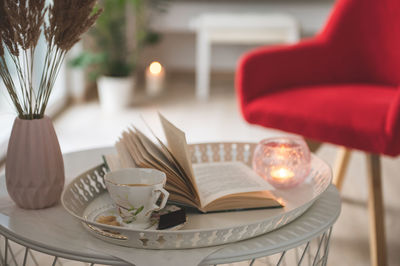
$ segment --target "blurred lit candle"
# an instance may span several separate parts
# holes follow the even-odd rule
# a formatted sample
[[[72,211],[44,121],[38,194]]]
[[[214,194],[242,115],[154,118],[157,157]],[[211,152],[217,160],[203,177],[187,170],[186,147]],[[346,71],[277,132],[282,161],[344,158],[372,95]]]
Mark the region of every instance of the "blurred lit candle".
[[[257,174],[258,174],[270,183],[273,187],[280,189],[292,188],[302,183],[309,174],[311,167],[311,155],[307,145],[303,139],[296,137],[282,137],[280,138],[271,138],[260,141],[256,147],[253,156],[253,168]]]
[[[289,179],[294,177],[294,175],[293,171],[290,170],[283,167],[280,168],[276,170],[272,170],[271,173],[271,177],[277,181],[280,182],[284,182]]]
[[[155,96],[161,93],[164,87],[165,79],[165,71],[163,67],[159,62],[155,61],[156,62],[152,62],[146,70],[146,90],[147,94],[151,96]]]

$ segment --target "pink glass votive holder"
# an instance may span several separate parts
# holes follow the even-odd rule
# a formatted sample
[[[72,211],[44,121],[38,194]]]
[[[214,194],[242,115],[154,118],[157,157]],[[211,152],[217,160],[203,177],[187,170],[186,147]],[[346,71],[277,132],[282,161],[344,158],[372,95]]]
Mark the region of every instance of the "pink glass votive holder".
[[[302,138],[296,137],[282,137],[278,138],[271,138],[262,140],[257,146],[253,155],[253,170],[276,188],[280,189],[291,188],[296,186],[303,182],[310,172],[311,164],[311,154],[307,144]]]

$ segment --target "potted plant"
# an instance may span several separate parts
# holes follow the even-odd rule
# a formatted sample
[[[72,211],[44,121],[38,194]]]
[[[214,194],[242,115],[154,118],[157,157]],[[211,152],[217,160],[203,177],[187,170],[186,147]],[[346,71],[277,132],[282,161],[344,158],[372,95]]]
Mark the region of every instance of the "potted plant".
[[[6,182],[8,193],[18,206],[29,209],[35,209],[49,207],[58,202],[64,183],[64,165],[57,137],[50,118],[44,114],[58,73],[66,54],[75,43],[79,41],[81,35],[93,25],[102,10],[95,10],[96,0],[56,0],[50,6],[46,6],[46,0],[5,0],[0,2],[0,75],[18,115],[14,123],[8,146],[6,162]],[[35,53],[36,47],[43,32],[47,46],[47,51],[41,67],[37,67]],[[34,79],[37,72],[40,78],[36,83]],[[12,75],[13,70],[16,70],[16,76]]]
[[[145,45],[155,43],[158,39],[158,35],[148,28],[149,11],[151,7],[161,8],[163,0],[103,0],[99,2],[105,11],[99,18],[95,26],[90,32],[89,46],[93,49],[85,51],[71,61],[71,66],[88,68],[90,77],[97,80],[98,95],[102,109],[107,112],[112,112],[128,106],[132,103],[135,83],[134,73],[137,67],[140,53]]]

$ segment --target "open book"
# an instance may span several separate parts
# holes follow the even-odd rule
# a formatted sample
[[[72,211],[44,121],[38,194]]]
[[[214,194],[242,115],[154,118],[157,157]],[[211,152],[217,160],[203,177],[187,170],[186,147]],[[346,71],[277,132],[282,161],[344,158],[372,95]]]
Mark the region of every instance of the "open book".
[[[202,212],[221,211],[239,209],[246,209],[276,207],[282,207],[270,191],[272,187],[263,179],[256,174],[251,168],[240,162],[201,163],[192,165],[184,132],[177,128],[159,113],[160,119],[168,145],[166,145],[153,134],[157,143],[152,142],[148,137],[135,127],[130,128],[124,132],[116,144],[117,154],[104,155],[105,161],[111,171],[123,168],[136,167],[153,168],[165,172],[167,177],[166,189],[170,192],[170,200],[177,203],[196,208]]]

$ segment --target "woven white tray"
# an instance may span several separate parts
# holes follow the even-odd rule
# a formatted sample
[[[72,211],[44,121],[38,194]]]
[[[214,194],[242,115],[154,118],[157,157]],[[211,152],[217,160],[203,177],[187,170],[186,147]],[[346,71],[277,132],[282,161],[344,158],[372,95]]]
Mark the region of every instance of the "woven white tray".
[[[115,244],[137,248],[158,249],[178,249],[202,247],[230,243],[254,237],[272,231],[289,223],[305,212],[312,204],[329,186],[332,176],[330,167],[317,157],[312,156],[312,169],[310,175],[302,185],[288,190],[274,190],[273,193],[284,200],[286,206],[283,208],[214,213],[206,214],[188,214],[188,221],[183,229],[177,231],[161,230],[137,230],[124,227],[112,226],[97,223],[92,219],[87,219],[89,214],[110,204],[110,199],[106,190],[103,179],[106,170],[103,164],[87,171],[74,179],[65,189],[61,198],[62,204],[69,213],[83,222],[84,227],[96,237]],[[242,161],[250,166],[256,144],[252,143],[205,143],[189,145],[192,163],[227,161]]]

